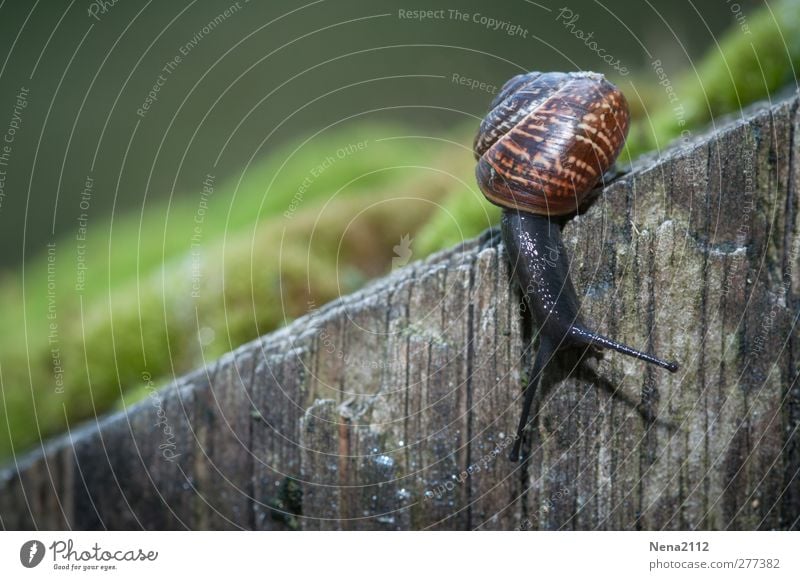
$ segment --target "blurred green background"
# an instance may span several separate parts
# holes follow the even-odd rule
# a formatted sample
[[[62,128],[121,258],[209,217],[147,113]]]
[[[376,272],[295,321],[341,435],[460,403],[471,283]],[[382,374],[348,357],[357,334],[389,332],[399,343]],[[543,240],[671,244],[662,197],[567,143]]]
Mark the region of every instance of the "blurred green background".
[[[477,234],[497,220],[498,211],[484,201],[473,180],[472,136],[494,93],[512,75],[531,70],[598,70],[621,86],[635,116],[623,163],[646,151],[658,151],[684,131],[694,132],[719,115],[738,112],[746,104],[795,86],[794,67],[800,63],[800,1],[702,3],[598,1],[431,4],[394,2],[139,2],[2,2],[0,40],[4,56],[0,71],[0,131],[11,138],[0,171],[0,321],[0,423],[0,458],[23,452],[71,424],[126,405],[143,396],[143,375],[160,385],[397,267]],[[409,15],[415,9],[441,11],[422,21]]]

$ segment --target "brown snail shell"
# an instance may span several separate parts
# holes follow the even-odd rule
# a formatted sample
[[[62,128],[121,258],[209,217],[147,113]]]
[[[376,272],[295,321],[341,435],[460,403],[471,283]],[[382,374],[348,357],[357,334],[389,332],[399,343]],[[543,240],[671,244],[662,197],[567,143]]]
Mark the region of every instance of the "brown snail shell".
[[[598,73],[545,73],[533,72],[516,76],[508,81],[493,102],[490,111],[482,122],[474,143],[474,151],[477,159],[476,176],[482,191],[491,202],[502,207],[543,215],[565,215],[576,211],[586,195],[612,166],[624,143],[629,125],[628,103],[621,91]]]

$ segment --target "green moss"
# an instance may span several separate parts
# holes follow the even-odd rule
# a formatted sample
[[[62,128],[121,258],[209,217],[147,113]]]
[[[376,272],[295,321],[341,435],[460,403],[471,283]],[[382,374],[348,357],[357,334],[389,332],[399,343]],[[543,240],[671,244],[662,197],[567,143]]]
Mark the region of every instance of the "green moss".
[[[677,102],[668,103],[663,88],[650,82],[649,89],[637,90],[645,98],[644,109],[631,100],[635,115],[626,147],[631,159],[642,153],[664,147],[684,131],[694,132],[721,115],[738,112],[748,104],[768,98],[782,88],[795,85],[795,71],[800,70],[800,0],[783,0],[751,13],[746,21],[747,33],[736,22],[717,44],[713,45],[694,68],[689,68],[679,75],[675,83]],[[647,87],[653,73],[648,71],[639,85]],[[680,116],[673,110],[677,106],[683,106]]]
[[[116,217],[112,235],[97,222],[87,243],[88,281],[80,293],[75,291],[74,239],[66,238],[56,243],[55,299],[58,342],[48,342],[47,302],[40,297],[47,282],[46,255],[27,266],[25,295],[17,277],[7,277],[0,285],[0,293],[9,299],[0,306],[12,321],[3,338],[0,365],[3,389],[0,416],[8,415],[9,433],[0,429],[0,457],[28,447],[40,437],[62,431],[67,424],[100,414],[122,400],[128,405],[147,393],[140,384],[145,371],[160,385],[331,300],[391,270],[395,247],[404,235],[413,237],[455,185],[450,175],[470,173],[469,155],[442,151],[440,143],[400,139],[369,142],[363,150],[339,158],[336,151],[345,144],[363,141],[367,135],[406,135],[408,130],[396,127],[363,126],[326,137],[301,156],[291,157],[293,146],[246,173],[240,184],[222,184],[208,199],[199,242],[191,245],[200,196],[190,196],[146,210],[140,235],[139,215]],[[52,372],[54,347],[63,370],[63,385],[58,385]],[[16,311],[25,296],[26,325]],[[301,199],[294,196],[305,180]],[[336,160],[319,169],[329,156]],[[410,260],[419,255],[413,245]]]
[[[486,200],[476,187],[468,191],[460,190],[455,192],[445,200],[442,206],[420,232],[417,246],[422,255],[427,255],[444,248],[450,247],[469,239],[499,221],[500,209]]]

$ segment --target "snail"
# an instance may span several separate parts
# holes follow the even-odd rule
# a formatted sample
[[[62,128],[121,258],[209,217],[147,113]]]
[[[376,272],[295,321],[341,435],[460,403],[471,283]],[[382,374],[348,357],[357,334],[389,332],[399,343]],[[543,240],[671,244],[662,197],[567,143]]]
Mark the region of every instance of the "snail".
[[[587,196],[613,166],[626,138],[629,121],[627,102],[621,91],[598,73],[531,73],[514,76],[504,85],[481,124],[473,148],[477,160],[476,175],[480,188],[489,201],[503,208],[500,232],[515,280],[522,290],[523,299],[538,328],[539,344],[526,385],[522,412],[509,460],[518,461],[523,432],[527,423],[534,395],[546,368],[557,353],[570,349],[604,348],[614,350],[674,372],[678,371],[678,365],[620,343],[588,329],[581,318],[579,301],[569,275],[569,262],[561,240],[561,228],[565,220],[576,213]]]

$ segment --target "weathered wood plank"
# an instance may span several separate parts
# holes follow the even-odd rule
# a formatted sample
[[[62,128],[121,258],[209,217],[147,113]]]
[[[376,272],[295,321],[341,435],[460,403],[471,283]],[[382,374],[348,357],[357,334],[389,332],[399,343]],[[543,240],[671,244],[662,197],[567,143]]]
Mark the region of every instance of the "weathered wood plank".
[[[613,354],[559,362],[539,395],[538,412],[524,445],[528,460],[514,465],[506,460],[536,335],[524,318],[502,249],[475,240],[398,271],[359,292],[317,308],[285,328],[242,347],[122,413],[76,430],[0,474],[0,524],[3,528],[146,529],[795,529],[800,527],[800,205],[800,160],[798,100],[758,107],[712,134],[697,136],[656,158],[639,160],[631,172],[609,186],[592,208],[565,226],[564,239],[586,316],[600,332],[682,362],[675,376]]]

